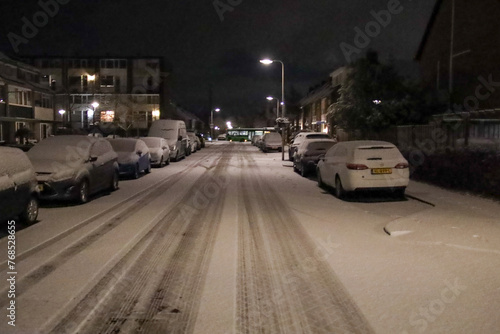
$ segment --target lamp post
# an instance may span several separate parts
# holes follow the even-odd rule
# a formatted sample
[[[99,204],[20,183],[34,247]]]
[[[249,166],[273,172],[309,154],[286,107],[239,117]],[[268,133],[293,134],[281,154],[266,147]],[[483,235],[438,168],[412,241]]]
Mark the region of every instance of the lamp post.
[[[96,110],[99,105],[100,104],[96,101],[94,101],[91,105],[93,109],[92,109],[91,113],[89,111],[89,116],[91,115],[92,117],[92,122],[93,130],[95,133],[95,128],[94,130],[95,124],[95,114]]]
[[[279,99],[275,98],[271,96],[269,96],[265,98],[269,101],[271,101],[275,99],[277,103],[276,108],[276,117],[279,118],[279,107],[280,103]]]
[[[275,62],[277,62],[281,63],[282,69],[282,113],[281,117],[285,117],[286,111],[285,113],[286,108],[285,103],[285,74],[284,63],[280,60],[263,59],[259,62],[265,65],[269,65]]]
[[[61,109],[57,112],[61,115],[61,119],[63,127],[64,127],[64,114],[67,112],[63,109]]]
[[[285,98],[285,72],[284,65],[283,61],[279,60],[263,59],[259,62],[265,65],[269,65],[273,63],[277,62],[281,63],[282,69],[282,99],[281,103],[282,107],[282,112],[281,116],[284,122],[284,120],[286,107]],[[285,128],[286,127],[282,126],[282,159],[284,162],[285,134]]]
[[[216,109],[212,109],[211,112],[210,126],[211,132],[211,137],[213,140],[214,132],[214,111],[216,112],[220,112],[221,109],[219,108],[214,108]]]

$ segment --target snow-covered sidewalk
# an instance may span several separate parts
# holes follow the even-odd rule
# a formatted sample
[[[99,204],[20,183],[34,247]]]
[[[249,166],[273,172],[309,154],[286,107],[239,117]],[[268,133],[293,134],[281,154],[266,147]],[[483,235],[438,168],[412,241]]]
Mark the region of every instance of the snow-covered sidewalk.
[[[491,252],[500,254],[500,202],[474,195],[448,190],[420,182],[411,181],[407,189],[407,194],[409,198],[417,199],[429,204],[429,209],[410,216],[398,219],[388,223],[385,227],[386,232],[393,236],[399,236],[411,233],[425,239],[425,241],[445,243],[460,248],[468,248],[484,252]]]

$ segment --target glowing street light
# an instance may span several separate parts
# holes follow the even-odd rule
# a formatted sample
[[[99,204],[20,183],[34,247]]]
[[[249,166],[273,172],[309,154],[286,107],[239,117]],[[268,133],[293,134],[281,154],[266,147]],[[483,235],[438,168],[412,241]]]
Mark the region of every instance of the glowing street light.
[[[281,117],[285,117],[285,107],[286,109],[285,102],[285,72],[284,65],[283,61],[279,60],[263,59],[259,62],[267,66],[275,62],[277,62],[281,63],[282,67],[282,113]]]
[[[222,110],[219,108],[214,108],[216,109],[212,109],[211,112],[210,127],[211,131],[211,135],[212,139],[214,135],[213,131],[214,129],[214,110],[215,112],[219,112]]]
[[[278,119],[279,115],[279,108],[280,102],[278,98],[275,98],[271,96],[269,96],[265,98],[269,101],[273,101],[272,100],[276,99],[277,104],[276,107],[276,116]]]

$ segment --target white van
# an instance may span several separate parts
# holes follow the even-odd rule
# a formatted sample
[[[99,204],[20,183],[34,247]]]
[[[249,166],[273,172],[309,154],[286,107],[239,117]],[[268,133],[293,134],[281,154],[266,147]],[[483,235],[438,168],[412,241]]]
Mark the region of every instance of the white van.
[[[148,137],[160,137],[166,139],[168,143],[170,150],[170,157],[172,161],[177,161],[182,158],[186,156],[188,141],[188,139],[185,122],[180,120],[165,119],[167,120],[157,120],[153,122],[149,130]]]

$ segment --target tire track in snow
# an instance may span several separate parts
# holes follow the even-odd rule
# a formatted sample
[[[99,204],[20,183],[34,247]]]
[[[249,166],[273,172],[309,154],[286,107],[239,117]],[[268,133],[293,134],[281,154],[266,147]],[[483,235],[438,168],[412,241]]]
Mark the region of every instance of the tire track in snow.
[[[81,237],[56,255],[36,268],[32,270],[16,282],[17,291],[16,296],[19,297],[32,286],[36,285],[39,281],[47,277],[59,267],[70,261],[75,256],[94,243],[101,237],[110,232],[118,226],[132,214],[139,210],[152,199],[167,191],[177,183],[190,170],[188,168],[181,172],[177,173],[170,183],[171,176],[157,184],[131,197],[126,201],[133,201],[125,209],[121,209],[118,205],[113,206],[110,210],[105,210],[106,213],[116,210],[117,212],[113,217],[103,222],[95,229],[88,234]],[[78,225],[78,229],[91,223],[98,220],[101,214],[88,219]],[[8,304],[6,289],[0,296],[0,306],[4,306]],[[51,243],[45,242],[34,248],[38,251],[51,245]],[[25,258],[33,252],[21,253],[17,260],[19,261]],[[201,162],[196,162],[190,165],[194,168],[199,166]],[[208,170],[217,164],[219,160],[215,160],[212,166],[207,167]],[[58,237],[62,235],[57,241],[68,234],[62,233]],[[72,228],[70,233],[74,233],[77,229]],[[54,242],[53,237],[50,242]]]
[[[149,333],[192,332],[196,319],[204,281],[216,236],[224,202],[224,191],[223,186],[217,195],[213,197],[208,205],[194,214],[188,219],[177,210],[173,210],[126,256],[66,318],[52,333],[113,333],[122,332],[126,333],[139,332]],[[222,156],[213,170],[209,167],[184,197],[177,201],[179,205],[187,203],[197,191],[212,186],[215,178],[220,177],[227,165],[229,158]],[[232,145],[224,147],[224,154],[233,149]],[[97,308],[89,310],[94,304],[98,304]],[[82,313],[90,315],[86,318]]]
[[[282,199],[260,174],[252,155],[257,154],[249,150],[240,154],[243,167],[240,187],[242,195],[239,204],[239,253],[236,333],[372,333],[373,331],[335,274],[326,263],[316,256],[314,243]]]

